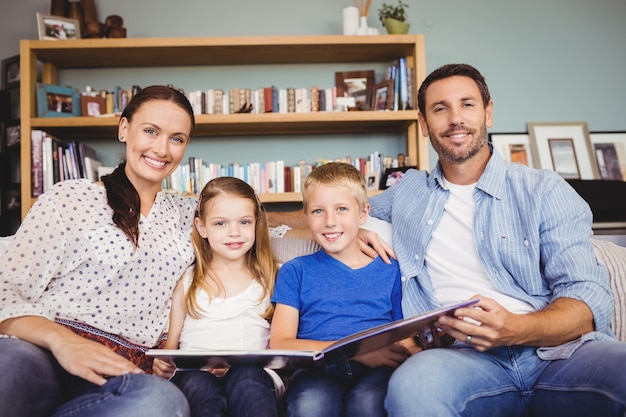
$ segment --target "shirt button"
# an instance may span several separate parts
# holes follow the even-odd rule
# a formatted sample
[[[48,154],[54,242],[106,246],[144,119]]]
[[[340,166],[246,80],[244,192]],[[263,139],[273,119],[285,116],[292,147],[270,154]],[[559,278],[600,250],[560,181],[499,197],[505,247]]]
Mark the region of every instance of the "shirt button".
[[[404,282],[408,279],[404,276],[401,276],[401,281]]]
[[[420,257],[417,253],[414,257],[415,260],[419,260],[420,258]]]
[[[432,219],[430,220],[428,220],[427,223],[429,226],[433,225],[433,223],[434,223]]]
[[[524,244],[525,246],[529,246],[529,241],[528,240],[524,240]]]

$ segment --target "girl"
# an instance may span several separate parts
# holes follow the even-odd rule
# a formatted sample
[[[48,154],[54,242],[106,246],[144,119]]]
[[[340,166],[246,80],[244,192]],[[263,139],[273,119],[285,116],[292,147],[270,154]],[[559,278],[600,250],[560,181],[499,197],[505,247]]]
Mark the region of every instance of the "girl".
[[[270,334],[268,319],[272,312],[270,300],[278,267],[272,254],[266,215],[252,188],[242,180],[230,177],[220,177],[207,183],[201,193],[195,215],[192,241],[196,257],[196,264],[188,269],[174,290],[168,337],[164,349],[238,349],[255,350],[267,348]],[[185,394],[189,400],[192,416],[277,416],[275,388],[282,389],[282,383],[276,374],[259,366],[238,366],[227,369],[175,372],[174,364],[156,358],[153,367],[155,374],[171,379]]]

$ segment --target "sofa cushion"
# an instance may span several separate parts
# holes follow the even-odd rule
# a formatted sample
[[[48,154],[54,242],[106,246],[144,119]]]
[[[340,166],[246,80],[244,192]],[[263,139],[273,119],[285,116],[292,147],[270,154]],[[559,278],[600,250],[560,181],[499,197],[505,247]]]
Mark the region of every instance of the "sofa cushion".
[[[614,299],[615,309],[611,327],[619,340],[626,342],[626,248],[617,245],[608,241],[597,239],[592,239],[592,243],[594,247],[598,261],[606,267],[609,275],[610,284]]]

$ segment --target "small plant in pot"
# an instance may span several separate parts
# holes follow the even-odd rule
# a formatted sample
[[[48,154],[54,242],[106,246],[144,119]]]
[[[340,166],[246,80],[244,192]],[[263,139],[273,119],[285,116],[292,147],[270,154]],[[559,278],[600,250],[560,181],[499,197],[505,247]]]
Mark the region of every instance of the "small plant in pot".
[[[398,0],[398,4],[394,5],[383,3],[381,7],[378,10],[379,20],[386,29],[389,34],[405,34],[409,31],[410,24],[406,22],[407,17],[406,10],[409,6],[401,1],[403,0]]]

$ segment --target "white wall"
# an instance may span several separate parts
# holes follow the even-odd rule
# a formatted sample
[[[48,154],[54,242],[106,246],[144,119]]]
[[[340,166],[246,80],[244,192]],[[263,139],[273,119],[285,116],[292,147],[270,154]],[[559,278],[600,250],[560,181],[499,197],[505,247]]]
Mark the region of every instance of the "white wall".
[[[624,73],[626,66],[626,0],[527,0],[523,1],[501,0],[409,0],[408,15],[412,33],[425,33],[428,71],[448,62],[467,62],[477,67],[487,78],[495,104],[494,125],[490,132],[525,132],[528,121],[587,121],[591,131],[615,130],[626,131],[626,85]],[[276,35],[341,34],[341,9],[352,2],[345,0],[268,0],[254,1],[232,0],[218,2],[214,0],[95,0],[100,20],[110,14],[119,14],[124,17],[129,37]],[[19,53],[19,38],[37,39],[36,12],[48,13],[50,0],[2,0],[0,11],[0,59]],[[375,12],[384,0],[373,0],[369,15],[369,25],[381,28]]]

